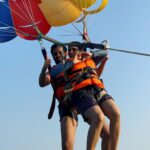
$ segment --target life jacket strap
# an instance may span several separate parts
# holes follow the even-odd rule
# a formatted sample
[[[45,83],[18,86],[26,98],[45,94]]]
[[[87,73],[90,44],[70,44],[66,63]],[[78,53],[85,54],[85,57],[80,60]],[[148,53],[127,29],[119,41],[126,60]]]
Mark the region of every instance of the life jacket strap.
[[[48,119],[50,120],[52,117],[55,109],[55,105],[56,101],[55,93],[54,92],[52,101],[48,114]]]
[[[97,77],[95,69],[90,67],[87,67],[85,68],[81,71],[79,72],[74,76],[70,79],[68,79],[64,87],[64,91],[65,93],[72,92],[74,88],[75,85],[79,84],[83,81],[87,79],[93,78]]]

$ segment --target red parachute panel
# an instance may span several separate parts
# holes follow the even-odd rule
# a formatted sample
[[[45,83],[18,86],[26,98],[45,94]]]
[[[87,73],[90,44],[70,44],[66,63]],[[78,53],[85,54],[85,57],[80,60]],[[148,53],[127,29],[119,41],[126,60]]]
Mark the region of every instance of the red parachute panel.
[[[50,30],[50,26],[46,20],[44,16],[40,10],[38,6],[41,1],[42,0],[10,0],[9,3],[12,15],[14,26],[16,30],[17,35],[23,38],[28,40],[32,40],[37,39],[28,35],[38,36],[38,34],[34,28],[33,24],[35,24],[42,33],[45,34]],[[20,33],[19,31],[26,33],[27,35]]]

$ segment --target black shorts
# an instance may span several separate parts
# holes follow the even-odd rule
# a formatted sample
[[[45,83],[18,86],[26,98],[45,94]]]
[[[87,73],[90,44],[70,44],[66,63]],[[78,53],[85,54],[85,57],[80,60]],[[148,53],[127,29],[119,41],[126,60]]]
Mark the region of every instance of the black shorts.
[[[72,93],[71,102],[71,106],[75,108],[77,111],[79,113],[83,115],[87,109],[88,109],[93,106],[98,105],[97,101],[94,96],[93,93],[93,86],[88,86],[84,88],[76,91]]]
[[[101,89],[94,86],[93,87],[92,93],[96,100],[99,106],[101,107],[101,106],[105,101],[109,100],[113,100],[113,99],[107,92],[106,89]],[[82,114],[83,119],[86,123],[88,119]],[[103,90],[107,93],[105,94],[101,96],[101,93]]]
[[[59,103],[58,107],[59,111],[60,121],[61,121],[63,117],[67,116],[73,118],[77,121],[78,121],[78,119],[76,115],[75,116],[72,110],[71,112],[71,108],[68,106],[64,104],[60,103]]]
[[[105,101],[109,100],[113,100],[112,96],[110,96],[105,89],[102,89],[97,96],[97,98],[96,98],[99,105],[100,107]],[[106,92],[105,94],[101,96],[101,92],[104,91]]]
[[[103,102],[104,102],[108,100],[113,100],[113,99],[108,93],[106,94],[100,99],[98,99],[99,106],[101,106]]]
[[[103,102],[104,102],[111,99],[112,100],[114,99],[107,93],[106,89],[97,87],[98,86],[93,85],[93,94],[98,103],[99,106],[101,106]]]

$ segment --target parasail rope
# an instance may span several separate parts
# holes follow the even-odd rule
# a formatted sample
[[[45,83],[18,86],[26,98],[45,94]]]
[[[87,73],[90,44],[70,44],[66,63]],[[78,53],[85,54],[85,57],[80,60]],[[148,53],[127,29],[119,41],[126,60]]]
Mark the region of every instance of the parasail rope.
[[[23,4],[25,9],[26,9],[27,13],[29,16],[33,24],[34,21],[32,17],[32,15],[26,1],[22,0],[21,0]]]
[[[150,56],[150,54],[148,53],[143,53],[135,51],[132,51],[120,49],[112,48],[108,48],[109,50],[114,51],[126,53],[139,55],[146,56]]]
[[[0,27],[0,31],[6,33],[15,34],[16,35],[15,31],[4,29]],[[9,26],[6,24],[0,21],[0,24],[2,24],[9,28],[14,28],[10,26]]]
[[[38,38],[34,35],[32,35],[28,33],[22,31],[14,27],[0,21],[0,23],[8,27],[10,27],[20,33],[26,36],[31,36],[29,37]],[[11,33],[12,33],[12,31],[8,32]],[[15,33],[15,32],[14,31],[14,33]]]
[[[7,30],[1,29],[0,28],[0,32],[3,32],[4,33],[3,36],[9,36],[7,35],[9,34],[5,35],[5,33],[9,33],[11,34],[9,35],[13,34],[11,35],[16,35],[15,32]],[[1,37],[2,35],[3,34],[0,35]]]
[[[81,35],[77,33],[69,30],[57,28],[55,29],[63,31],[70,33],[71,33],[78,36],[79,35]]]
[[[33,17],[33,23],[35,19],[34,17],[34,14],[31,6],[31,2],[28,0],[29,4],[29,6],[31,13],[32,19]]]
[[[33,13],[31,5],[30,0],[27,0],[28,3],[28,5],[27,5],[27,3],[26,3],[29,12],[28,13],[31,19],[33,24],[35,24],[35,18],[34,18],[34,14]],[[26,2],[25,0],[24,0]],[[28,6],[29,5],[29,6]]]
[[[80,35],[82,36],[82,32],[72,23],[71,23],[73,27],[77,30]]]
[[[24,16],[26,19],[26,20],[30,21],[30,18],[28,16],[17,3],[17,2],[14,1],[15,4],[18,8],[24,15]]]

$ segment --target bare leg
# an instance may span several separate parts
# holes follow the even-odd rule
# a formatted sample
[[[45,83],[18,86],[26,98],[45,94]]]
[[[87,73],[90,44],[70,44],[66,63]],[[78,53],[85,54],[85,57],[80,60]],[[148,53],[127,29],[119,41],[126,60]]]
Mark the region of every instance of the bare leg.
[[[120,113],[118,108],[113,100],[109,100],[105,101],[102,105],[101,108],[103,112],[110,120],[110,136],[111,146],[111,150],[117,150],[118,142],[119,142],[120,128]]]
[[[109,125],[105,122],[104,122],[102,130],[101,135],[100,135],[102,139],[101,148],[103,150],[111,150],[110,147],[110,138],[109,129]]]
[[[101,110],[99,106],[94,106],[90,108],[84,113],[86,114],[84,114],[87,119],[91,122],[90,127],[88,132],[87,143],[87,150],[95,150],[95,148],[99,138],[99,134],[100,135],[104,120],[104,116],[102,111]]]
[[[74,119],[70,117],[66,116],[64,116],[61,121],[61,132],[62,146],[62,150],[73,150],[74,144],[75,136],[77,125],[77,121]]]
[[[105,122],[104,122],[100,136],[102,138],[101,149],[104,150],[110,150],[110,140],[109,129],[109,125]],[[90,126],[91,122],[87,120],[87,122]]]

